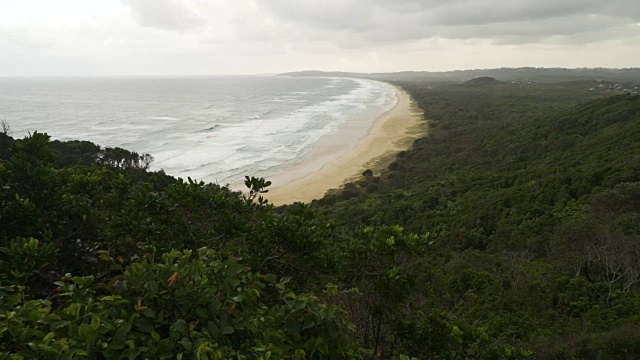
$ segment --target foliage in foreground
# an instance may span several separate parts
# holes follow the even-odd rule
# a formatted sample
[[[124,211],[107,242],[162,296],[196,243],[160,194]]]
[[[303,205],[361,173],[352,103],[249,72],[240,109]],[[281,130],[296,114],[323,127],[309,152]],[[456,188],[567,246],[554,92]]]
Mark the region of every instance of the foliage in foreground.
[[[196,252],[185,250],[156,255],[153,249],[141,259],[134,261],[121,272],[116,261],[101,251],[101,262],[116,269],[107,283],[98,282],[93,276],[77,277],[67,275],[57,282],[51,300],[29,299],[24,286],[15,285],[19,278],[5,280],[0,290],[0,343],[5,344],[0,356],[12,354],[12,358],[36,359],[85,358],[89,359],[148,358],[222,359],[235,358],[290,358],[299,359],[324,357],[347,358],[358,357],[358,350],[350,345],[348,324],[342,310],[336,306],[323,303],[316,296],[309,294],[297,295],[286,287],[287,279],[278,279],[273,275],[253,274],[246,266],[203,247]],[[32,239],[22,245],[31,251],[23,253],[24,259],[41,256],[42,248]]]
[[[55,152],[49,147],[48,135],[36,133],[22,140],[13,140],[0,167],[0,218],[5,225],[0,230],[0,340],[5,345],[3,356],[30,358],[176,358],[230,358],[394,358],[425,340],[421,337],[402,339],[400,323],[412,317],[413,305],[424,289],[419,260],[431,251],[427,236],[411,235],[399,227],[369,228],[346,234],[304,203],[277,209],[260,197],[268,181],[248,177],[249,195],[237,194],[217,185],[176,179],[139,169],[81,164],[57,168]],[[510,354],[511,345],[494,343],[486,336],[467,334],[438,314],[431,314],[439,331],[437,338],[442,347],[432,347],[422,353],[450,358],[477,349],[494,349],[497,354]]]

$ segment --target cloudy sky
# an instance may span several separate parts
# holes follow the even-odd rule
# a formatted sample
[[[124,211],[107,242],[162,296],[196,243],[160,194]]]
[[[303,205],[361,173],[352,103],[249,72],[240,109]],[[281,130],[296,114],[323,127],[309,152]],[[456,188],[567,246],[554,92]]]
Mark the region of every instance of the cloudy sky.
[[[411,70],[428,70],[433,71],[510,66],[578,67],[640,67],[640,0],[54,0],[0,0],[0,76],[77,75],[176,75],[272,73],[309,69],[373,72]]]

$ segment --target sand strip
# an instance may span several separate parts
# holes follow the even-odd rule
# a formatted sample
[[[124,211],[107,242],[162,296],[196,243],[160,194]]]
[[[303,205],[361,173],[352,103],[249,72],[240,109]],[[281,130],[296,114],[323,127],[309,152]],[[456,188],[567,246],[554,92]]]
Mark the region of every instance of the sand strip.
[[[339,188],[347,182],[360,177],[364,170],[370,169],[376,172],[386,167],[394,158],[399,151],[408,149],[416,138],[423,134],[426,128],[422,113],[405,91],[396,87],[398,101],[394,107],[377,118],[367,134],[358,142],[354,148],[336,160],[323,165],[319,170],[309,172],[304,176],[279,186],[274,180],[273,186],[265,196],[270,202],[279,205],[297,202],[308,202],[323,197],[328,190]]]

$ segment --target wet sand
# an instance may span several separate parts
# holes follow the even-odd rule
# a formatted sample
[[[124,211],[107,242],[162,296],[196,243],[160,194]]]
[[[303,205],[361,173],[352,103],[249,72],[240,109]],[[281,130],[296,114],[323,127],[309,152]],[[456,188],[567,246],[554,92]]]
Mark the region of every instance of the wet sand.
[[[318,153],[314,154],[312,159],[307,160],[284,173],[269,178],[273,184],[264,196],[272,203],[277,205],[288,204],[296,202],[308,202],[323,197],[328,190],[339,188],[346,183],[361,177],[362,172],[369,168],[375,173],[387,167],[399,151],[408,149],[416,138],[425,133],[426,126],[421,110],[416,106],[410,96],[403,90],[396,87],[398,101],[394,107],[377,118],[365,136],[358,140],[354,147],[340,154],[336,154],[330,146]],[[324,159],[331,159],[318,167],[318,163]],[[337,134],[333,136],[351,136],[348,132],[344,134]]]

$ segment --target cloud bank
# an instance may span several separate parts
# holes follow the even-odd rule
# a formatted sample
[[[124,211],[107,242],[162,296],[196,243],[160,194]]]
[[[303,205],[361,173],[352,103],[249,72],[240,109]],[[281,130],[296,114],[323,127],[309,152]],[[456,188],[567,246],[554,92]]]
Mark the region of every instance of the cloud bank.
[[[569,0],[559,1],[537,0],[393,0],[233,0],[102,0],[96,3],[77,0],[23,0],[0,5],[0,53],[0,75],[76,74],[80,75],[135,74],[209,74],[274,72],[315,68],[327,70],[369,71],[432,70],[510,66],[607,66],[611,67],[640,66],[640,4],[635,0]]]

